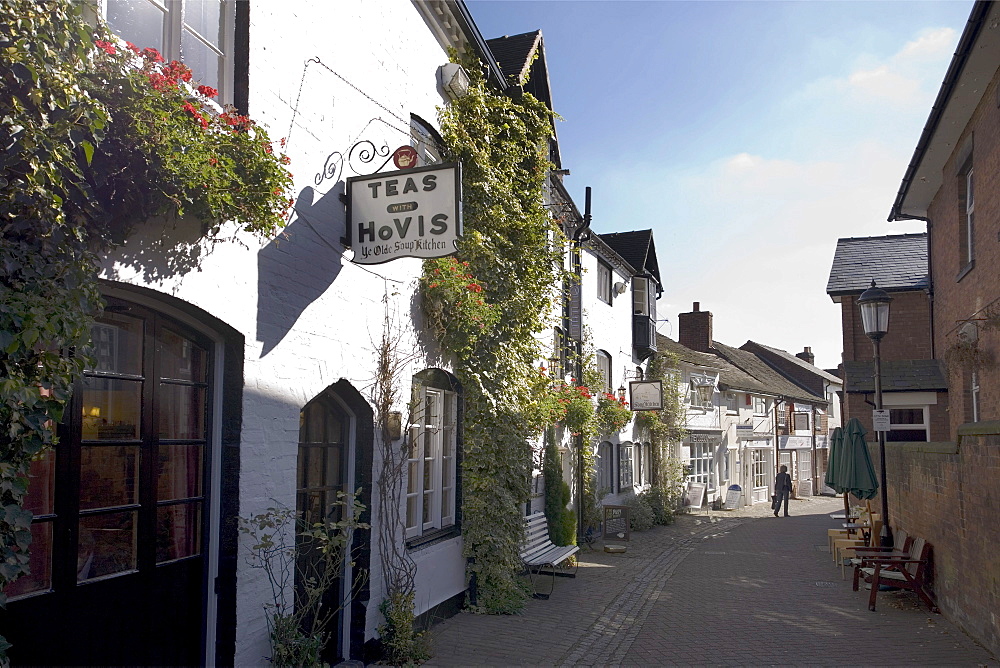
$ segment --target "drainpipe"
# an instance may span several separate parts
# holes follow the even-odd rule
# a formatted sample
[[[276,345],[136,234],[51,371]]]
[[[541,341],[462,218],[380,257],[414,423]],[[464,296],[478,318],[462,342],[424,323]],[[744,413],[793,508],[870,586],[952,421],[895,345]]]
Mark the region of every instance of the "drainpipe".
[[[583,544],[585,531],[584,503],[585,503],[584,449],[587,445],[582,434],[574,437],[577,454],[576,480],[577,494],[577,545]],[[573,271],[582,286],[582,241],[590,237],[589,230],[591,222],[591,187],[587,186],[585,190],[585,207],[582,225],[573,232],[574,261]],[[575,341],[575,348],[577,355],[576,371],[575,376],[582,385],[583,374],[582,349],[582,341]]]
[[[812,406],[811,431],[811,466],[812,488],[812,495],[815,496],[818,483],[818,478],[816,433],[817,429],[816,414],[816,407],[814,403]]]

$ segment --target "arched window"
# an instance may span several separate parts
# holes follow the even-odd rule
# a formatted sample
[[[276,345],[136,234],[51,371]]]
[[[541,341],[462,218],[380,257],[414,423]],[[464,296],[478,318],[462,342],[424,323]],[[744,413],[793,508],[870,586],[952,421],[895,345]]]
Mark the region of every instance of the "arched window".
[[[607,441],[599,443],[598,450],[597,473],[597,488],[599,495],[613,491],[614,483],[614,471],[613,448],[612,444]]]

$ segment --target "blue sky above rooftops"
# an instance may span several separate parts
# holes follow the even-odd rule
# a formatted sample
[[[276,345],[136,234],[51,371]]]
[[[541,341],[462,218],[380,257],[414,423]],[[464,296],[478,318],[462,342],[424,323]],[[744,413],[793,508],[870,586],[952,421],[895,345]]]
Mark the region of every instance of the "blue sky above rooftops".
[[[922,222],[886,223],[887,216],[973,2],[681,1],[467,0],[468,7],[486,39],[542,29],[555,109],[563,118],[558,128],[567,187],[582,209],[584,187],[593,186],[593,228],[600,233],[653,228],[665,290],[659,304],[661,333],[676,338],[677,313],[689,311],[694,301],[714,314],[715,339],[737,348],[749,339],[795,353],[810,345],[820,367],[833,368],[841,361],[840,310],[825,293],[837,238],[923,232]]]

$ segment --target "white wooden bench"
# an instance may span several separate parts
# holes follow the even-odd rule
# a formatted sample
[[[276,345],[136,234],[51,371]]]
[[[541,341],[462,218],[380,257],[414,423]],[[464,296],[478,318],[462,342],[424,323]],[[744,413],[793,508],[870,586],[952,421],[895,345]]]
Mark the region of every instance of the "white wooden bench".
[[[543,512],[536,512],[526,517],[526,538],[520,554],[521,559],[529,575],[533,589],[533,594],[535,598],[547,599],[554,588],[554,582],[557,575],[565,577],[576,577],[576,567],[570,572],[558,570],[559,565],[578,552],[580,548],[576,545],[564,546],[557,546],[552,543],[549,538],[546,518]],[[542,568],[548,569],[551,577],[548,593],[537,592],[536,581],[542,574]]]

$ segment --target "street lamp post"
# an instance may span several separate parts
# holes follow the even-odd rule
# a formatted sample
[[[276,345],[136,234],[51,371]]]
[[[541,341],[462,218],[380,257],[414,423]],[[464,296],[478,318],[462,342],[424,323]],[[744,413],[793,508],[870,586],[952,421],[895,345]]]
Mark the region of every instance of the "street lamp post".
[[[880,341],[888,332],[889,315],[891,298],[887,292],[877,287],[873,279],[871,286],[859,296],[858,303],[861,311],[863,327],[867,336],[873,341],[874,353],[873,361],[874,373],[875,410],[883,410],[883,402],[881,377]],[[880,536],[880,545],[884,547],[892,547],[893,539],[889,521],[886,476],[885,431],[877,431],[880,457],[880,472],[882,519],[882,528]]]

